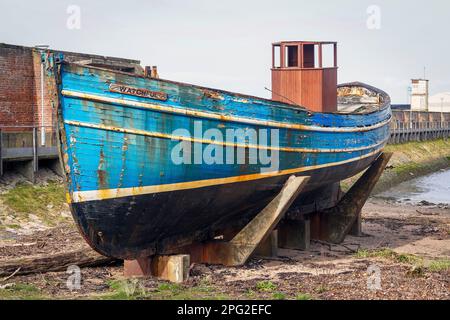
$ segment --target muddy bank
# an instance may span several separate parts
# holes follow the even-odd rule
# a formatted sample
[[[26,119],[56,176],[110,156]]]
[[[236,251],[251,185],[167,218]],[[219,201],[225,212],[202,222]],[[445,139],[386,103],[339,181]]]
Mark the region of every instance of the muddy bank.
[[[450,140],[439,139],[430,141],[420,142],[411,142],[402,144],[385,146],[385,152],[392,152],[393,155],[386,169],[374,189],[372,194],[376,194],[385,191],[398,184],[406,181],[444,169],[450,168]],[[361,175],[357,175],[341,183],[344,190],[348,189],[357,179]]]
[[[443,207],[450,206],[450,169],[441,169],[440,171],[403,182],[386,191],[380,193],[376,195],[377,197],[394,200],[405,203],[436,205]]]

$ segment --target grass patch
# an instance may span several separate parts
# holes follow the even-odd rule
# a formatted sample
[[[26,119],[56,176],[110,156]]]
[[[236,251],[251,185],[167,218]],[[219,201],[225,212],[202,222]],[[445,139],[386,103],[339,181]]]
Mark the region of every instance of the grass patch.
[[[274,291],[277,287],[278,286],[270,281],[260,281],[256,284],[256,288],[258,291],[265,292],[270,292]]]
[[[376,250],[364,250],[366,249],[359,250],[353,255],[357,258],[382,258],[391,260],[397,262],[407,264],[413,266],[409,273],[413,275],[422,275],[424,270],[425,269],[431,272],[450,271],[450,259],[446,258],[441,259],[433,260],[427,263],[423,258],[412,254],[399,254],[392,250],[387,248]]]
[[[18,283],[4,289],[0,289],[0,300],[38,300],[47,299],[47,297],[41,293],[40,289],[39,289],[33,285],[29,284],[22,284]]]
[[[440,259],[431,261],[428,266],[428,270],[432,272],[450,271],[450,259],[444,258],[445,259]]]
[[[315,292],[320,293],[318,294],[328,291],[328,288],[326,286],[322,285],[318,286],[315,290]]]
[[[215,287],[211,285],[209,281],[203,279],[197,286],[191,287],[185,287],[179,284],[169,283],[162,283],[158,286],[156,291],[151,293],[151,299],[162,299],[185,300],[202,299],[215,300],[219,300],[228,299],[227,295],[217,291]]]
[[[362,249],[359,250],[353,255],[357,258],[374,258],[372,257],[383,258],[392,259],[397,254],[392,250],[387,248],[383,248],[383,249],[372,250]]]
[[[399,254],[396,256],[396,260],[399,262],[414,265],[422,265],[423,263],[423,259],[420,257],[410,254]]]
[[[157,289],[158,291],[163,292],[169,291],[172,292],[177,292],[181,290],[182,288],[179,284],[171,283],[163,283],[159,285]]]
[[[11,229],[15,229],[14,230],[20,229],[20,226],[16,224],[12,224],[5,226],[9,228]]]
[[[313,298],[310,294],[304,293],[299,293],[298,295],[297,293],[296,300],[313,300]]]
[[[255,291],[251,289],[248,289],[247,293],[246,294],[247,297],[250,298],[254,298],[256,295]]]
[[[53,224],[55,219],[48,216],[49,206],[56,209],[62,209],[65,202],[66,202],[65,195],[65,190],[63,185],[53,181],[49,181],[47,185],[34,185],[27,183],[22,183],[9,190],[4,194],[0,195],[2,202],[13,210],[16,214],[21,215],[27,218],[29,214],[34,214],[41,218],[45,223]]]
[[[423,166],[419,164],[412,162],[408,163],[407,163],[394,167],[393,170],[396,174],[400,176],[404,175],[408,175],[412,173],[414,174],[415,173],[420,172],[423,168]]]
[[[198,299],[219,300],[228,299],[228,296],[221,292],[217,292],[207,281],[201,281],[199,285],[192,287],[186,287],[180,284],[171,283],[167,282],[161,283],[155,288],[146,288],[139,279],[129,279],[125,280],[112,280],[108,282],[110,288],[110,292],[99,296],[100,299],[109,300],[141,300],[145,299],[160,300],[191,300]]]
[[[410,254],[399,254],[391,249],[387,248],[372,250],[360,249],[353,255],[357,258],[380,258],[392,260],[400,263],[404,263],[412,265],[419,265],[423,264],[423,258]]]
[[[145,289],[138,279],[134,279],[128,280],[111,280],[107,282],[111,292],[103,295],[99,298],[107,300],[137,300],[146,298],[149,295]]]
[[[273,299],[278,300],[285,300],[286,298],[286,294],[285,294],[281,292],[276,292],[272,294]]]

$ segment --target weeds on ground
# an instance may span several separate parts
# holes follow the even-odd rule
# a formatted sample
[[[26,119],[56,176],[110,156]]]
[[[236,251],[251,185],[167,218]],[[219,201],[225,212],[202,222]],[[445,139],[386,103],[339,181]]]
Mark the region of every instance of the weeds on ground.
[[[161,283],[154,292],[151,293],[151,299],[164,299],[185,300],[200,299],[221,300],[229,298],[227,295],[217,291],[216,289],[208,280],[204,279],[198,285],[191,287],[186,287],[182,285],[173,283]]]
[[[299,293],[298,295],[297,293],[296,300],[312,300],[313,298],[310,294],[304,293]]]
[[[122,279],[120,280],[111,280],[107,282],[110,289],[110,293],[105,294],[101,296],[101,299],[110,300],[137,300],[147,298],[148,294],[146,290],[142,284],[138,279]]]
[[[425,270],[432,272],[450,271],[450,259],[445,258],[443,259],[438,259],[429,261],[425,261],[424,258],[411,254],[400,254],[396,252],[391,249],[383,248],[384,249],[372,250],[360,249],[353,255],[357,258],[382,258],[391,260],[397,262],[407,264],[413,266],[410,273],[414,275],[422,275]]]
[[[273,283],[270,281],[260,281],[256,284],[256,288],[258,291],[265,292],[271,292],[277,289],[277,285]]]
[[[428,271],[429,269],[432,273],[433,272],[450,271],[450,259],[445,258],[443,259],[439,259],[431,261],[428,266]]]
[[[274,292],[272,295],[273,299],[278,300],[285,300],[287,298],[286,294],[285,294],[281,292]]]
[[[47,297],[41,292],[39,288],[31,284],[25,284],[17,283],[10,286],[4,286],[4,288],[0,289],[0,300],[38,300],[47,299]]]

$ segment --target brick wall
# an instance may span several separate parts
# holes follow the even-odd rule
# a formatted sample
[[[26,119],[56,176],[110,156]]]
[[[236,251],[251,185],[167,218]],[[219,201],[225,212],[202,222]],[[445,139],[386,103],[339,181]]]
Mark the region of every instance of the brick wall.
[[[35,95],[35,86],[33,56],[31,49],[22,47],[10,46],[5,46],[0,44],[0,126],[30,125],[34,125],[34,115],[36,106]]]
[[[55,80],[53,76],[48,74],[46,68],[49,66],[44,62],[44,113],[42,118],[41,97],[41,54],[39,50],[35,48],[18,46],[5,44],[0,44],[0,127],[10,126],[41,126],[43,117],[43,123],[47,131],[51,131],[51,127],[56,124],[57,90]],[[143,74],[143,70],[139,61],[133,60],[78,53],[59,51],[48,51],[51,52],[62,52],[65,60],[73,62],[80,61],[91,61],[90,64],[106,68]],[[25,130],[17,128],[3,128],[4,131],[23,131]]]

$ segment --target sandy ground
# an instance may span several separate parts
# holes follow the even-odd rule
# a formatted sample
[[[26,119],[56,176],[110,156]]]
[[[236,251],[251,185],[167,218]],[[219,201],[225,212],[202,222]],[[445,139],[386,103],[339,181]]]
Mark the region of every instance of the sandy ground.
[[[48,229],[48,224],[43,221],[37,214],[19,215],[12,209],[4,203],[0,197],[0,227],[7,226],[0,229],[0,241],[21,236],[31,235],[39,231],[44,231]],[[23,176],[15,172],[7,172],[2,176],[0,178],[0,195],[7,193],[9,190],[13,189],[20,184],[32,184]],[[41,168],[35,175],[36,182],[34,186],[45,186],[50,181],[56,182],[62,185],[63,179],[52,171],[46,168]],[[72,217],[68,206],[66,203],[61,209],[53,208],[50,204],[46,207],[49,214],[52,218],[59,217],[63,220],[70,221]],[[14,228],[10,226],[18,226]]]
[[[426,299],[450,299],[450,272],[448,268],[432,270],[426,266],[436,259],[448,261],[450,257],[450,209],[445,206],[431,206],[403,204],[373,197],[365,206],[363,212],[363,237],[348,236],[342,245],[313,242],[309,251],[286,250],[280,249],[278,258],[252,258],[245,267],[227,268],[219,266],[192,265],[189,280],[181,286],[169,286],[162,281],[150,278],[131,283],[138,286],[145,294],[126,294],[125,298],[146,298],[156,299],[165,298],[188,299],[194,298],[269,299]],[[120,262],[114,265],[94,268],[84,268],[81,272],[82,280],[80,289],[71,292],[66,285],[69,276],[65,271],[25,276],[14,276],[8,279],[0,279],[0,293],[19,284],[32,286],[37,297],[70,299],[85,298],[124,298],[112,295],[117,289],[111,289],[111,280],[122,279],[122,266]],[[53,253],[83,247],[89,250],[73,225],[67,224],[51,229],[43,230],[11,240],[1,240],[0,245],[0,260],[46,253]],[[399,254],[409,254],[398,258],[360,254],[366,252],[375,252],[386,247]],[[399,260],[403,257],[415,258]]]

